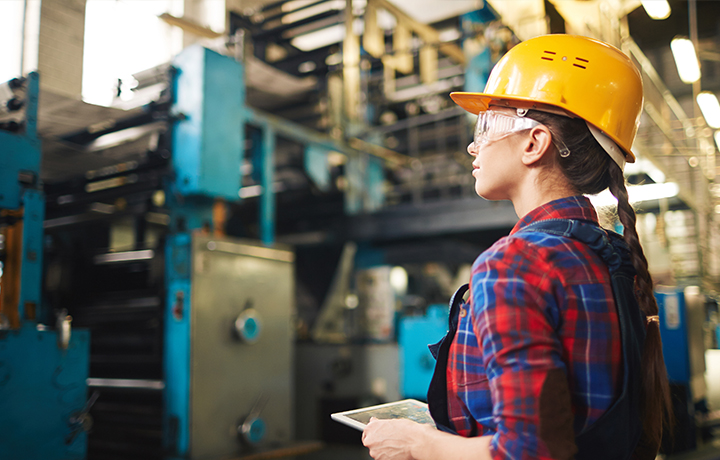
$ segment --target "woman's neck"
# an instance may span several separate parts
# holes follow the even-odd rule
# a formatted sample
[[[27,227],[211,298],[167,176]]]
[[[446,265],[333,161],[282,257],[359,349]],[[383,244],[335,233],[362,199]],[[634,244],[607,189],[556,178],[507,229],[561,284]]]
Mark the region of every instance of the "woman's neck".
[[[544,204],[558,199],[578,195],[577,191],[570,187],[564,177],[557,178],[550,178],[546,176],[541,179],[526,181],[526,186],[520,187],[516,196],[511,199],[517,216],[521,218],[531,211]]]

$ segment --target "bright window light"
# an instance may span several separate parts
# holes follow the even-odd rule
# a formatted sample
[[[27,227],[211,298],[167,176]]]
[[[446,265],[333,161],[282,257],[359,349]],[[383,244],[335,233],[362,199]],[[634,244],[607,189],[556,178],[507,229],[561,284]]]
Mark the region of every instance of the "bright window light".
[[[628,193],[628,199],[631,204],[652,200],[675,197],[679,192],[679,188],[677,184],[673,182],[666,182],[668,183],[656,184],[636,185],[627,187]],[[617,200],[608,189],[596,195],[587,196],[596,208],[598,208],[617,205]]]
[[[291,44],[302,51],[310,51],[337,43],[341,42],[345,36],[345,24],[337,24],[332,26],[295,37],[291,40]]]
[[[641,0],[642,5],[648,15],[653,19],[657,20],[661,20],[665,19],[670,16],[671,9],[669,3],[665,0]]]
[[[709,91],[705,91],[698,94],[697,99],[698,106],[699,106],[704,118],[709,126],[716,129],[720,127],[720,104],[715,94]]]
[[[287,1],[283,3],[281,7],[281,11],[286,12],[294,11],[298,9],[312,4],[316,2],[316,0],[294,0],[292,1]]]
[[[158,18],[161,13],[168,13],[177,17],[182,17],[184,13],[184,0],[113,0],[87,0],[86,6],[82,96],[84,101],[98,105],[110,106],[115,98],[119,79],[129,81],[132,74],[170,61],[175,54],[182,50],[182,29],[168,25]],[[127,24],[132,24],[132,33],[128,33]]]
[[[4,43],[0,50],[0,83],[22,75],[21,63],[23,50],[22,29],[25,4],[24,0],[6,0],[0,2],[0,17],[3,18],[3,25],[0,29],[0,43]]]
[[[683,82],[688,84],[693,83],[699,80],[701,75],[699,63],[692,41],[686,38],[676,37],[671,42],[671,48],[678,71],[680,77]]]
[[[626,164],[624,171],[626,176],[643,174],[647,174],[655,183],[664,183],[666,179],[665,174],[659,169],[649,160],[638,155],[636,155],[636,162]]]

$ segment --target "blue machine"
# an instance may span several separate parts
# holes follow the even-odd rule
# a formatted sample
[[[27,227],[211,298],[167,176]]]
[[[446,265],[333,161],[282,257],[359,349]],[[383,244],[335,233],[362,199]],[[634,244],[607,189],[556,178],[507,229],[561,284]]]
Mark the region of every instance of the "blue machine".
[[[670,385],[676,421],[674,429],[674,443],[666,448],[669,453],[695,449],[696,445],[696,420],[695,413],[696,407],[702,406],[706,396],[705,371],[705,347],[703,333],[690,334],[690,331],[702,331],[705,318],[705,297],[696,286],[681,288],[658,288],[655,293],[659,309],[660,329],[663,345],[663,352]]]
[[[433,373],[435,365],[435,361],[427,346],[438,341],[446,334],[448,325],[447,306],[439,304],[429,306],[424,316],[412,316],[400,318],[398,336],[400,355],[401,373],[400,377],[401,393],[403,397],[425,400],[427,396],[427,392]]]
[[[42,309],[41,296],[43,241],[44,197],[39,182],[41,152],[36,130],[39,79],[37,73],[31,73],[25,83],[25,120],[16,131],[0,130],[0,206],[6,255],[2,275],[2,308],[0,312],[0,434],[0,458],[30,460],[77,460],[85,458],[87,447],[86,431],[91,425],[86,402],[89,361],[89,332],[84,330],[70,330],[70,317],[59,317],[56,330],[41,324],[51,322],[51,313]]]
[[[192,234],[212,220],[212,208],[215,197],[236,202],[241,184],[240,168],[244,150],[244,130],[242,112],[244,101],[243,69],[240,63],[199,46],[194,46],[186,49],[175,58],[174,65],[177,72],[174,83],[175,100],[173,110],[180,118],[173,130],[173,176],[165,188],[173,232],[166,242],[166,282],[167,290],[165,323],[164,370],[166,383],[164,428],[166,449],[174,456],[182,458],[190,455],[191,315],[191,254]]]
[[[663,352],[669,379],[671,383],[685,385],[691,388],[696,387],[698,382],[704,382],[705,362],[705,347],[703,334],[692,334],[688,331],[702,331],[705,318],[705,297],[696,286],[683,288],[672,288],[658,289],[655,294],[659,308],[660,329],[663,343]],[[704,384],[694,389],[696,399],[704,397]]]
[[[673,383],[689,385],[690,381],[690,360],[688,346],[688,333],[685,296],[682,290],[676,291],[657,292],[656,297],[658,302],[661,332],[663,343],[663,352],[669,380]]]

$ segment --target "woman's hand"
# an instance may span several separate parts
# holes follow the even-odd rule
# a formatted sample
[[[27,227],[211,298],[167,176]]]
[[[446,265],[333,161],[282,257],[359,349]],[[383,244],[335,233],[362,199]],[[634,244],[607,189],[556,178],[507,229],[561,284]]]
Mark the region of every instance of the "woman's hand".
[[[403,419],[381,420],[372,418],[364,430],[362,437],[363,444],[368,447],[370,456],[377,460],[417,460],[411,453],[419,449],[424,438],[423,433],[429,426]]]

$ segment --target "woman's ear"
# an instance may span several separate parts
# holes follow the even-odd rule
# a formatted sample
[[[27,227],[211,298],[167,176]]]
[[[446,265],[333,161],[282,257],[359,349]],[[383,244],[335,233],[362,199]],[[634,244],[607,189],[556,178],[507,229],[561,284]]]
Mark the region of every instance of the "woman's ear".
[[[522,162],[527,166],[534,165],[551,153],[552,149],[552,135],[547,127],[542,124],[531,129],[524,141],[522,156]]]

